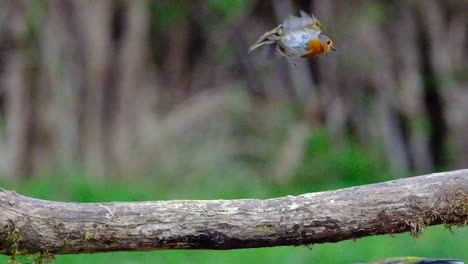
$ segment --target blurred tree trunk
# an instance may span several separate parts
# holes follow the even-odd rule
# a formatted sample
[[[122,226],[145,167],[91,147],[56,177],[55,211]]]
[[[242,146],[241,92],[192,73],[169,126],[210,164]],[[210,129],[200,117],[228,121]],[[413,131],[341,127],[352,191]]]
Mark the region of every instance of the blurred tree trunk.
[[[8,6],[9,10],[9,16],[7,30],[10,43],[10,51],[6,59],[5,66],[3,84],[6,94],[5,98],[6,102],[7,145],[9,153],[9,169],[12,175],[23,177],[31,175],[32,171],[31,140],[29,136],[29,131],[31,131],[31,89],[28,85],[27,81],[28,61],[25,57],[24,50],[27,49],[27,24],[26,13],[27,5],[25,1],[16,1]]]
[[[336,43],[335,46],[338,46],[338,51],[333,53],[326,59],[318,59],[315,64],[318,77],[317,88],[322,106],[322,110],[326,120],[325,124],[332,137],[331,137],[335,143],[342,143],[346,137],[346,127],[348,107],[346,104],[346,95],[350,95],[340,91],[340,83],[338,63],[338,57],[341,52],[340,43]],[[311,0],[314,12],[317,16],[320,15],[320,20],[324,26],[324,33],[333,32],[338,28],[334,24],[334,17],[342,15],[337,14],[336,7],[331,1],[312,1]]]
[[[115,110],[112,114],[115,118],[114,123],[106,133],[113,136],[113,140],[109,142],[107,157],[115,157],[113,167],[126,174],[130,174],[133,168],[132,163],[133,151],[138,141],[137,132],[138,115],[145,114],[141,104],[145,95],[140,88],[144,85],[145,75],[144,66],[147,61],[145,60],[147,52],[145,44],[148,25],[148,18],[145,10],[146,0],[135,1],[131,0],[124,1],[124,8],[125,12],[122,19],[122,30],[118,45],[114,46],[115,67],[116,72],[115,79],[115,92],[117,96],[117,100]]]
[[[467,155],[456,155],[462,153],[466,153],[468,142],[466,135],[468,131],[467,125],[468,121],[468,92],[463,87],[463,83],[457,80],[456,72],[467,69],[457,68],[466,63],[468,24],[468,1],[453,1],[449,3],[433,0],[417,2],[415,8],[421,18],[422,31],[425,36],[421,43],[426,58],[422,74],[425,80],[427,107],[426,111],[431,115],[432,145],[432,155],[437,164],[446,164],[447,143],[455,147],[455,154],[456,158],[455,164],[468,164]]]
[[[86,167],[101,174],[105,171],[103,167],[106,162],[103,150],[105,143],[109,138],[104,133],[105,129],[103,124],[107,124],[103,118],[104,106],[106,103],[104,96],[104,88],[110,55],[110,42],[111,4],[110,0],[95,1],[89,0],[69,0],[72,11],[72,20],[73,32],[77,41],[80,58],[80,69],[81,81],[77,98],[78,102],[77,106],[78,130],[78,157]]]
[[[189,66],[191,48],[191,16],[194,9],[193,8],[194,1],[182,0],[184,1],[179,1],[181,6],[179,8],[183,9],[183,14],[177,17],[169,26],[166,30],[168,46],[166,61],[165,74],[167,77],[167,84],[175,98],[182,98],[187,96],[190,86],[190,76],[191,70]]]
[[[395,27],[390,28],[390,38],[391,44],[395,49],[395,57],[393,61],[398,88],[399,98],[398,106],[403,116],[401,121],[407,128],[408,155],[416,173],[427,173],[433,171],[434,167],[434,162],[431,157],[430,140],[430,132],[427,126],[429,122],[424,103],[424,91],[422,71],[422,63],[421,49],[417,33],[421,31],[417,26],[415,19],[413,15],[410,2],[405,2],[396,12],[400,12],[400,19],[394,21]],[[405,27],[408,30],[400,30]]]

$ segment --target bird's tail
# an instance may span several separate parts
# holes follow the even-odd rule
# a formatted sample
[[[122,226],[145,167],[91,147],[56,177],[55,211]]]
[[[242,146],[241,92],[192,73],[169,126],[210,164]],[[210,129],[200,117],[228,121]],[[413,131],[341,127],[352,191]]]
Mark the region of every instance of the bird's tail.
[[[260,47],[265,45],[269,45],[276,44],[276,43],[279,39],[280,36],[282,32],[282,24],[274,29],[268,32],[267,32],[258,39],[249,49],[249,53]]]

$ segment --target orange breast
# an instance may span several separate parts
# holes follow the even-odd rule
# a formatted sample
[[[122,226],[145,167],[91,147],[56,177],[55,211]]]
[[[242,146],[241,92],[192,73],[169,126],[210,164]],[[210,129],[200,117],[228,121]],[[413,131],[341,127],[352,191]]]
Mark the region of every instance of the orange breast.
[[[310,41],[307,47],[307,51],[309,52],[302,56],[303,57],[307,58],[311,58],[324,53],[325,52],[325,48],[321,43],[319,39],[315,39],[311,41]]]

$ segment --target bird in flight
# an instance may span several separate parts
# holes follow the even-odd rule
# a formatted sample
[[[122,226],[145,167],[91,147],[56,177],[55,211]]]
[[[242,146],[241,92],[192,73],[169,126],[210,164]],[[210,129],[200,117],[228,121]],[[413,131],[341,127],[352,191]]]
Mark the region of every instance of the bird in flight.
[[[262,46],[271,46],[275,47],[277,52],[288,59],[311,58],[336,50],[331,39],[327,36],[321,33],[323,28],[321,23],[314,15],[310,15],[301,10],[300,13],[300,17],[293,16],[291,15],[278,26],[272,30],[267,32],[256,41],[249,49],[249,53]]]

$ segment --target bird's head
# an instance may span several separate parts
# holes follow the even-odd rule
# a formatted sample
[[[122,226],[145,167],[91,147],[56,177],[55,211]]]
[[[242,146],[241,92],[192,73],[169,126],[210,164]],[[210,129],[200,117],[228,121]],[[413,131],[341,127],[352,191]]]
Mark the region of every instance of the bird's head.
[[[319,36],[319,39],[325,53],[332,51],[336,51],[336,49],[333,45],[333,41],[327,36],[322,34],[322,35]]]

